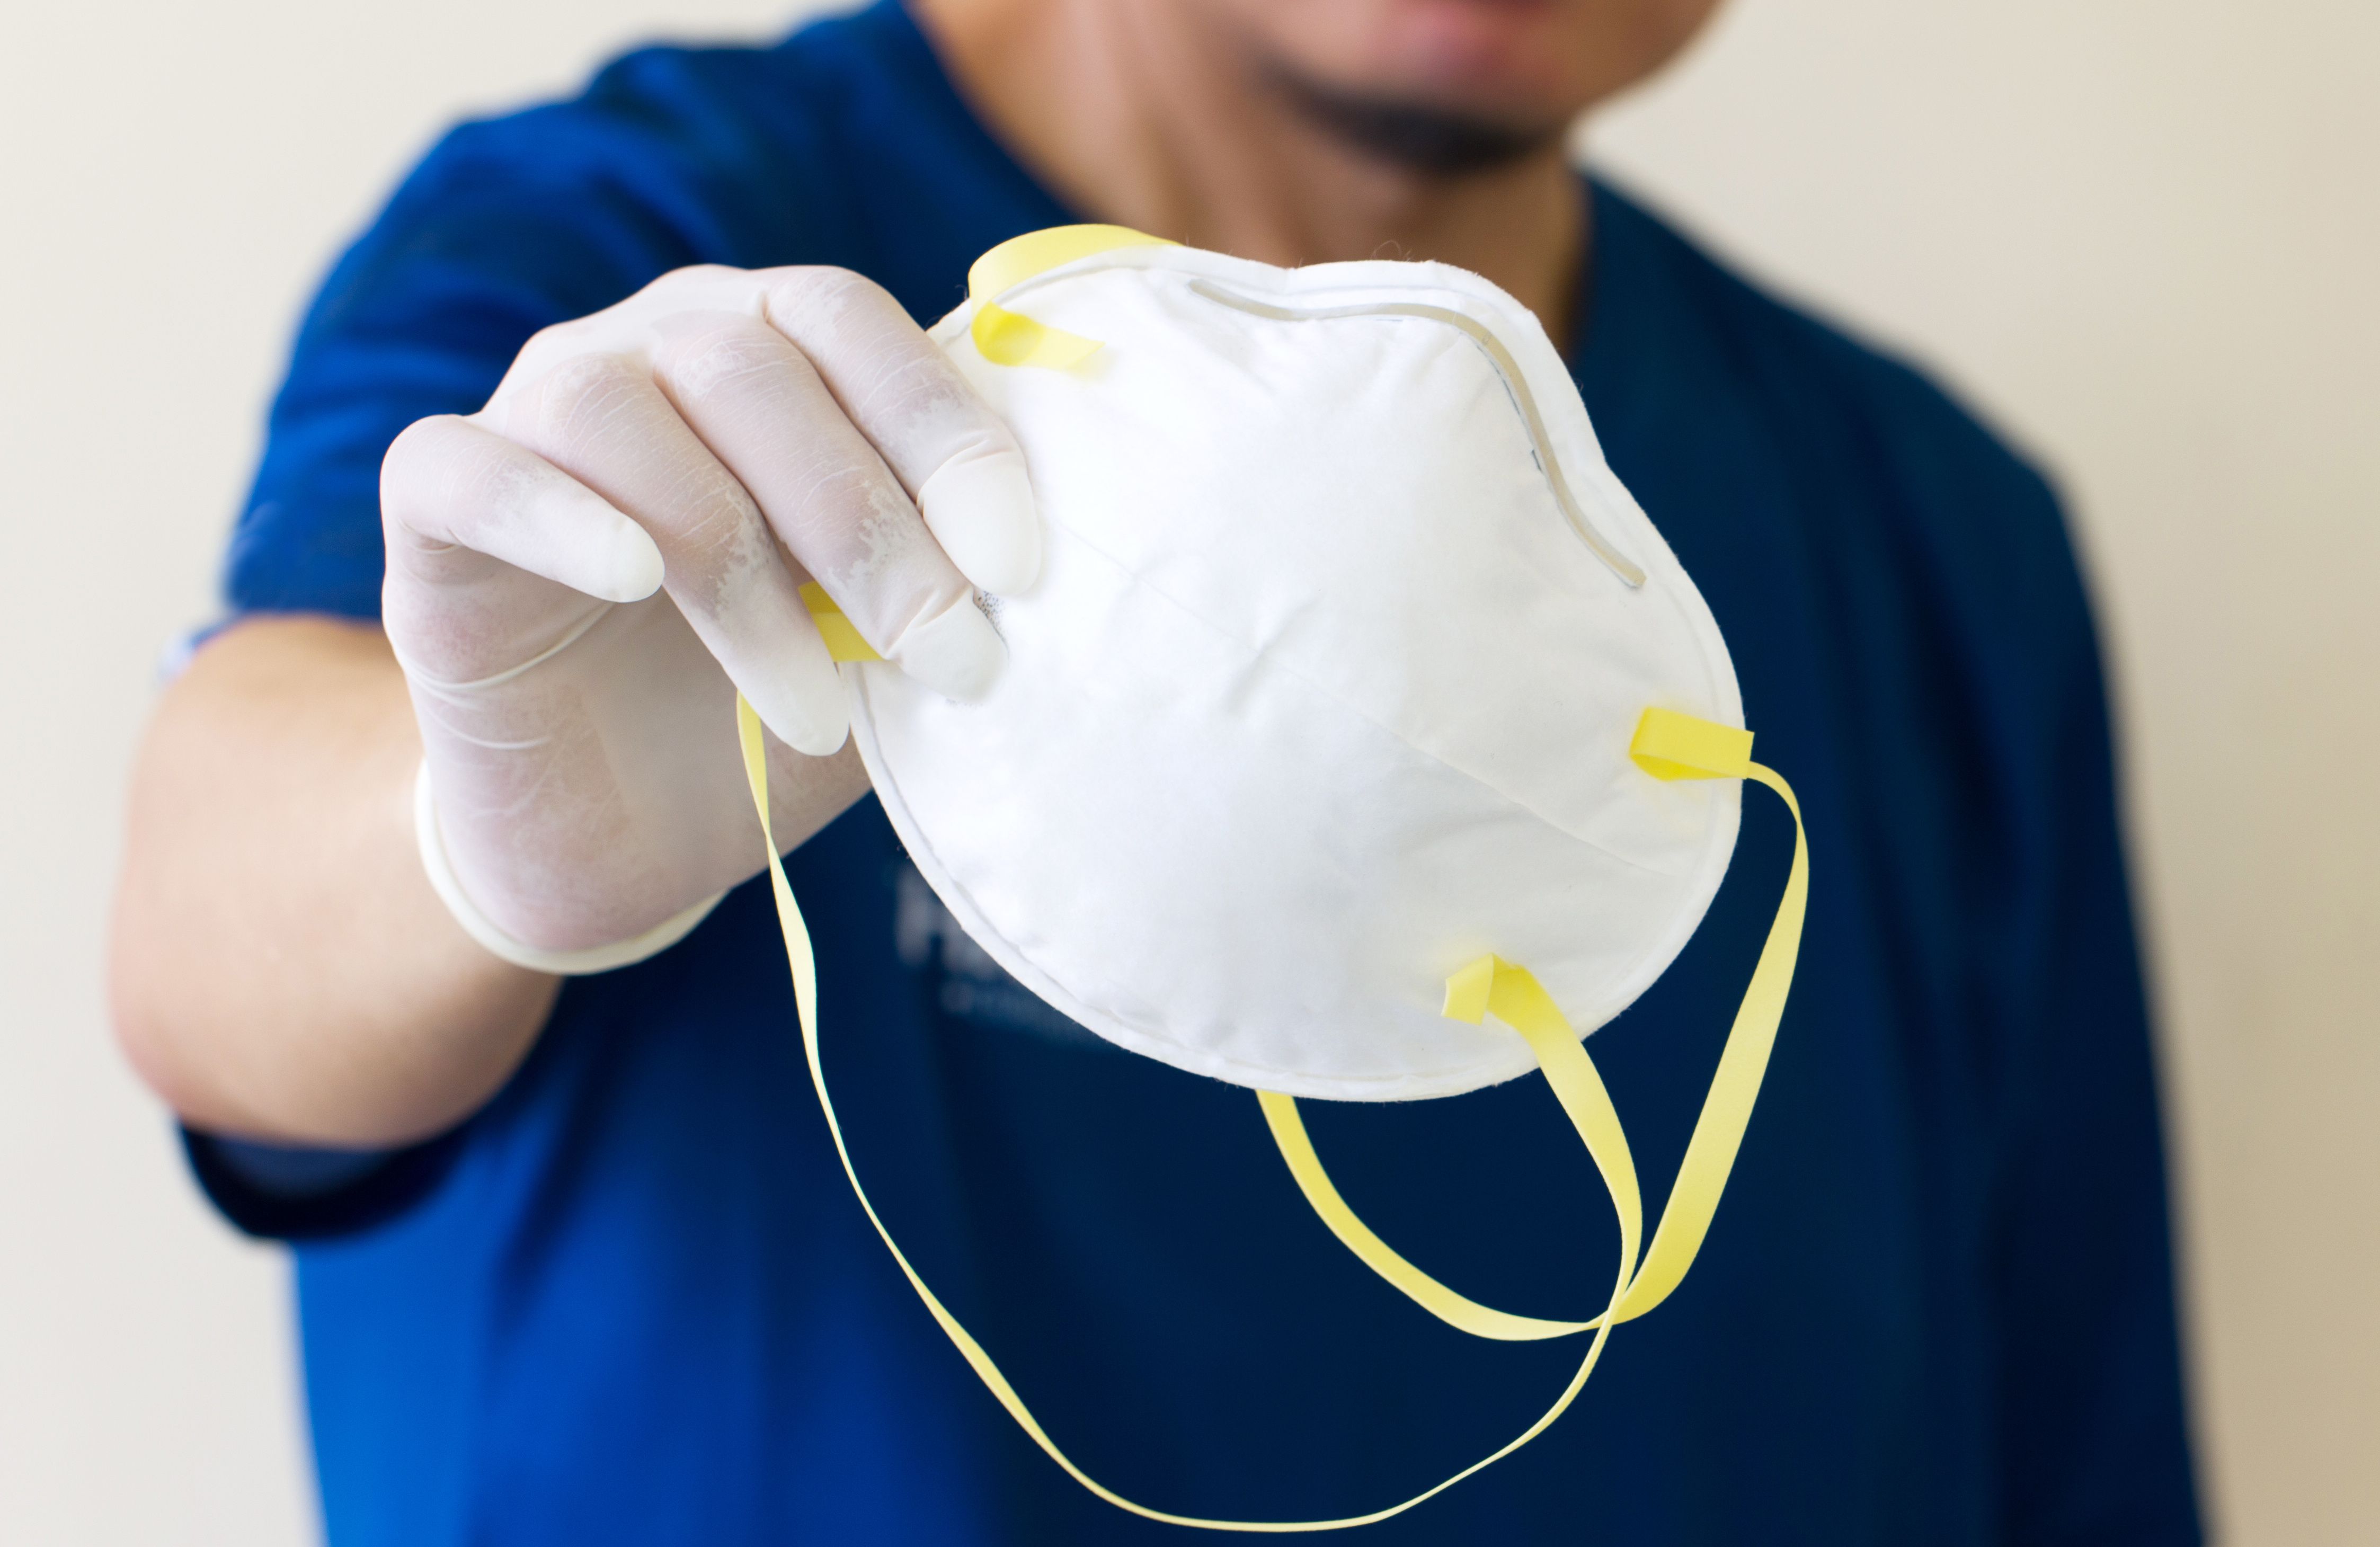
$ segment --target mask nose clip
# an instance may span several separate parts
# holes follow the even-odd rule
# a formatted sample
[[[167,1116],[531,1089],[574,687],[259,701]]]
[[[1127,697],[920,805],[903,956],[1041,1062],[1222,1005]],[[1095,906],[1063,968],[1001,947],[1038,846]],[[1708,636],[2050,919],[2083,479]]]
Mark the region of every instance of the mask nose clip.
[[[1233,292],[1200,277],[1188,282],[1193,294],[1244,313],[1281,321],[1310,321],[1366,318],[1413,318],[1444,324],[1464,334],[1486,355],[1524,423],[1536,459],[1559,508],[1588,549],[1631,589],[1642,588],[1647,579],[1645,571],[1611,542],[1581,505],[1554,453],[1550,437],[1521,367],[1493,331],[1460,309],[1413,302],[1363,304],[1311,308],[1288,308]]]

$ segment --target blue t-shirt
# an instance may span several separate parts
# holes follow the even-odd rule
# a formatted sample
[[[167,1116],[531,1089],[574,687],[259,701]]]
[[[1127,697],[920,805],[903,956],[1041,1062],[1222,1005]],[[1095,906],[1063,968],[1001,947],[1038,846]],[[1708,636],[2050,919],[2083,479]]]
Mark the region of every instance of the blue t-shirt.
[[[1815,881],[1798,986],[1730,1189],[1693,1275],[1657,1314],[1621,1328],[1578,1407],[1537,1444],[1368,1538],[1384,1543],[2191,1543],[2198,1534],[2184,1432],[2151,1055],[2113,808],[2107,728],[2092,628],[2058,509],[2043,481],[1922,379],[1757,292],[1609,187],[1582,183],[1594,224],[1574,369],[1608,453],[1695,578],[1730,641],[1766,760],[1789,772],[1808,811]],[[333,1543],[1108,1543],[1183,1540],[1095,1501],[1044,1459],[980,1387],[905,1285],[846,1190],[807,1083],[777,925],[758,882],[658,959],[566,985],[541,1040],[501,1094],[454,1133],[392,1157],[275,1156],[192,1136],[199,1172],[236,1221],[294,1240],[314,1446]],[[1007,980],[952,924],[866,801],[790,858],[821,959],[824,1052],[863,1176],[911,1257],[1081,1465],[1127,1495],[1168,1510],[1247,1518],[1334,1517],[1389,1504],[1498,1446],[1543,1409],[1574,1368],[1575,1344],[1484,1344],[1442,1326],[1373,1278],[1317,1223],[1283,1170],[1251,1095],[1108,1047]],[[385,446],[414,417],[479,406],[525,338],[688,263],[847,265],[881,282],[923,322],[960,301],[968,261],[1008,236],[1073,219],[972,117],[910,18],[889,3],[763,49],[648,50],[612,65],[578,100],[458,129],[433,151],[332,275],[305,323],[227,571],[233,607],[374,616],[382,572],[375,477]],[[1308,1107],[1318,1141],[1358,1210],[1415,1259],[1499,1306],[1564,1316],[1599,1306],[1615,1244],[1598,1185],[1540,1081],[1453,1100]],[[1735,864],[1703,929],[1659,985],[1593,1042],[1658,1206],[1776,900],[1791,831],[1773,801],[1750,799]]]

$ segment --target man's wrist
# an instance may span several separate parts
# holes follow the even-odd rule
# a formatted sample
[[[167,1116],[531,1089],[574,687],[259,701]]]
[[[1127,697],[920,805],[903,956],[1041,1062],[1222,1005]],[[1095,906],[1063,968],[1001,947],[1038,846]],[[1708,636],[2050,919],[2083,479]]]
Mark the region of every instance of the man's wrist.
[[[415,779],[413,806],[417,842],[422,864],[433,889],[453,918],[473,940],[498,959],[532,971],[563,976],[590,975],[627,966],[657,955],[691,933],[725,896],[724,891],[700,901],[629,939],[577,950],[550,950],[517,940],[491,921],[469,898],[455,872],[444,847],[427,760],[419,766]]]

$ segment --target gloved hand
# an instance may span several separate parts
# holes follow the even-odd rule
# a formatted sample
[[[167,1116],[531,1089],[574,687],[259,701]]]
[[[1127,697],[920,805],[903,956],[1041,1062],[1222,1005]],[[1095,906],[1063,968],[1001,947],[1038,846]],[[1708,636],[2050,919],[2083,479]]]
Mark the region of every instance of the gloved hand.
[[[745,788],[732,707],[739,688],[777,739],[771,778],[811,809],[788,811],[780,837],[799,840],[866,788],[850,757],[820,764],[847,739],[844,692],[797,586],[814,576],[880,655],[956,699],[979,695],[1001,668],[1005,649],[971,594],[1021,589],[1038,572],[1040,544],[1031,492],[1015,441],[888,294],[838,269],[698,269],[672,273],[609,310],[538,333],[479,414],[419,420],[391,446],[381,482],[387,559],[382,616],[419,720],[437,839],[469,904],[511,940],[542,950],[578,951],[636,937],[755,873],[758,826]]]

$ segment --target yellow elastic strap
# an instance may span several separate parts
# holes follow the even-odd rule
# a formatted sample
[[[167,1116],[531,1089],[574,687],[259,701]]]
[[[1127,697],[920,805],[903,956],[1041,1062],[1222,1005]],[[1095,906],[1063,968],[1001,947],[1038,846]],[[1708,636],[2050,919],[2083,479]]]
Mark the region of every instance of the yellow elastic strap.
[[[1535,981],[1523,972],[1498,974],[1488,1008],[1525,1036],[1598,1168],[1620,1219],[1621,1259],[1607,1314],[1597,1319],[1595,1335],[1564,1390],[1540,1418],[1502,1447],[1412,1498],[1366,1514],[1326,1520],[1276,1522],[1210,1519],[1160,1511],[1125,1498],[1091,1478],[1057,1447],[987,1352],[936,1298],[892,1239],[857,1177],[823,1076],[818,1031],[816,962],[811,942],[778,853],[771,825],[766,756],[759,718],[739,695],[737,711],[740,740],[787,952],[808,1068],[841,1164],[865,1214],[927,1310],[992,1395],[1050,1458],[1088,1492],[1122,1510],[1162,1523],[1215,1530],[1278,1534],[1342,1529],[1367,1525],[1400,1515],[1510,1455],[1536,1437],[1560,1417],[1584,1387],[1599,1359],[1617,1307],[1632,1280],[1642,1234],[1642,1212],[1634,1173],[1616,1113],[1585,1051]]]
[[[1030,278],[1079,259],[1130,247],[1178,245],[1132,229],[1111,224],[1084,224],[1046,228],[1011,238],[984,252],[970,267],[967,277],[968,294],[978,300],[996,296]]]
[[[1755,766],[1750,756],[1754,740],[1753,732],[1672,710],[1652,707],[1644,712],[1632,740],[1629,755],[1646,772],[1664,781],[1752,777]]]
[[[1658,707],[1645,711],[1632,743],[1631,756],[1658,780],[1746,778],[1767,786],[1782,798],[1797,824],[1794,855],[1780,904],[1734,1021],[1677,1178],[1641,1268],[1603,1316],[1575,1323],[1517,1316],[1475,1302],[1440,1283],[1395,1251],[1356,1216],[1330,1182],[1291,1096],[1259,1092],[1263,1112],[1293,1178],[1325,1226],[1367,1266],[1433,1315],[1475,1336],[1527,1341],[1564,1335],[1634,1318],[1655,1308],[1682,1282],[1699,1251],[1726,1185],[1759,1091],[1795,971],[1807,899],[1807,848],[1799,804],[1783,778],[1750,758],[1752,732]],[[1528,1037],[1550,1082],[1559,1066],[1549,1048],[1556,1041],[1573,1051],[1589,1080],[1594,1069],[1565,1021],[1525,970],[1488,956],[1448,979],[1445,1015],[1475,1023],[1490,1012]],[[1555,1082],[1567,1108],[1572,1101]]]
[[[987,251],[969,268],[968,294],[978,304],[969,330],[978,350],[987,361],[1002,366],[1068,369],[1079,365],[1101,347],[1101,343],[1052,327],[996,305],[993,299],[1037,274],[1081,258],[1127,247],[1175,245],[1119,225],[1084,224],[1049,228],[1015,237]]]
[[[836,661],[876,661],[884,659],[868,644],[830,595],[815,582],[805,582],[799,586],[800,598],[829,648],[831,659]]]
[[[1613,1194],[1622,1220],[1623,1255],[1633,1262],[1637,1242],[1630,1220],[1641,1221],[1640,1196],[1633,1161],[1616,1109],[1578,1037],[1531,973],[1491,955],[1480,959],[1448,980],[1447,1015],[1475,1022],[1491,1012],[1527,1039],[1549,1084],[1580,1133]],[[1475,1336],[1508,1341],[1539,1340],[1602,1328],[1605,1318],[1569,1323],[1516,1315],[1474,1302],[1431,1277],[1390,1247],[1345,1204],[1318,1156],[1293,1096],[1260,1090],[1257,1099],[1278,1146],[1306,1199],[1335,1236],[1384,1279],[1447,1323]]]
[[[1100,342],[1050,326],[987,301],[979,304],[969,328],[974,341],[982,357],[995,365],[1067,370],[1082,363],[1102,347]]]

